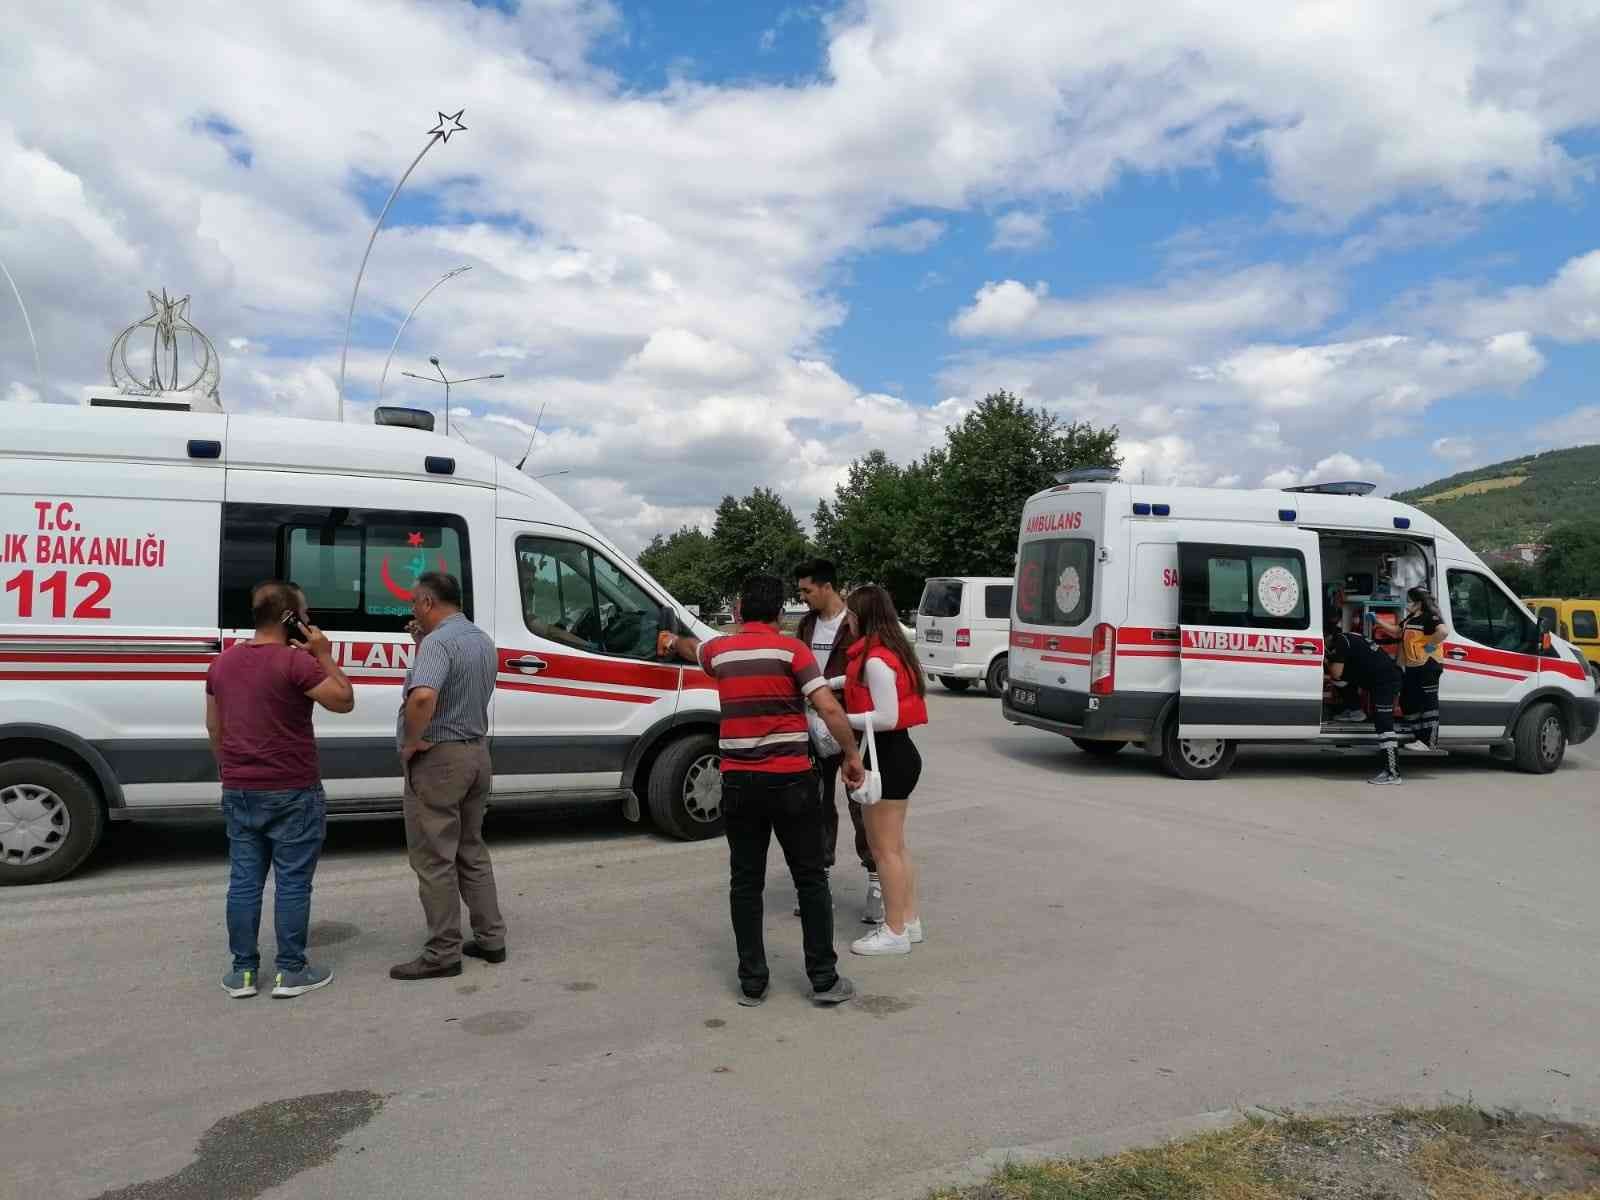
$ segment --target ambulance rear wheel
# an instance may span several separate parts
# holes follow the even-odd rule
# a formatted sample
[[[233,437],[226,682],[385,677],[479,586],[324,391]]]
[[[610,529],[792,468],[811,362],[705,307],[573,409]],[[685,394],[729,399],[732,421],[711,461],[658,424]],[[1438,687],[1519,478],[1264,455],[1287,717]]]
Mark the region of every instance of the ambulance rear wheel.
[[[1124,741],[1093,739],[1074,737],[1070,739],[1080,750],[1089,755],[1101,758],[1109,758],[1122,751],[1128,743]]]
[[[703,840],[723,834],[722,783],[716,734],[691,734],[670,744],[658,756],[651,771],[646,791],[651,820],[662,832],[684,840]]]
[[[1514,733],[1514,761],[1518,770],[1527,773],[1542,774],[1554,772],[1562,763],[1567,745],[1567,734],[1560,712],[1554,704],[1546,702],[1533,705],[1518,721]]]
[[[95,789],[80,773],[60,763],[41,758],[20,758],[0,763],[0,885],[40,884],[61,879],[81,865],[99,844],[105,825],[105,814]]]
[[[1223,739],[1183,739],[1178,736],[1179,723],[1175,717],[1168,720],[1163,731],[1161,756],[1162,764],[1169,774],[1181,779],[1202,781],[1220,779],[1230,770],[1236,755],[1236,743]]]
[[[942,684],[947,690],[958,693],[967,691],[972,681],[962,678],[948,675],[939,677]]]

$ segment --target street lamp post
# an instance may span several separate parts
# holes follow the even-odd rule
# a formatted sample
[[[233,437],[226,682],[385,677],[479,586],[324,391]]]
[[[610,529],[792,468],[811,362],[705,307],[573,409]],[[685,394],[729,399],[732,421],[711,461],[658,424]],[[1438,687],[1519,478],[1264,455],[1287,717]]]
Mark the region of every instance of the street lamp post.
[[[443,383],[445,390],[444,421],[444,437],[449,435],[450,405],[450,390],[452,386],[466,383],[489,380],[497,380],[505,378],[504,373],[494,373],[481,376],[453,379],[448,378],[442,369],[437,356],[430,356],[429,361],[438,374],[438,379],[405,371],[400,372],[403,376],[429,383]]]
[[[428,132],[428,140],[391,191],[376,221],[357,273],[347,313],[347,324],[341,354],[337,400],[339,422],[343,421],[345,373],[355,305],[368,260],[379,231],[395,198],[421,160],[435,144],[442,141],[447,142],[453,133],[464,132],[466,127],[459,121],[465,110],[458,110],[457,114],[449,115],[439,112],[437,125]]]
[[[459,266],[446,272],[421,295],[398,328],[380,378],[378,393],[378,404],[382,404],[383,395],[387,374],[400,339],[410,321],[422,304],[437,288],[449,280],[470,270],[471,266]]]
[[[34,359],[36,380],[39,390],[39,398],[44,401],[44,379],[38,347],[28,311],[16,282],[2,260],[0,260],[0,271],[9,285],[21,314],[26,332],[31,345]]]

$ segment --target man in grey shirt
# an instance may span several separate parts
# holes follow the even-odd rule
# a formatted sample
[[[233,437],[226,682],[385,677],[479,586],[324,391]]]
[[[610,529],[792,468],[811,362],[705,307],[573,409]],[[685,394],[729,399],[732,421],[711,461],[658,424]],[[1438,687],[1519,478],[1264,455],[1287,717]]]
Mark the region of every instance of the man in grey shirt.
[[[494,642],[462,613],[462,586],[453,575],[430,571],[418,578],[412,604],[417,651],[406,681],[396,730],[405,780],[404,812],[410,863],[418,877],[420,898],[428,928],[428,939],[419,958],[390,968],[391,979],[408,981],[461,975],[463,954],[496,964],[506,961],[505,926],[499,907],[494,876],[482,829],[492,773],[488,744],[488,706],[493,695],[498,664]],[[460,905],[465,901],[475,939],[462,944]]]

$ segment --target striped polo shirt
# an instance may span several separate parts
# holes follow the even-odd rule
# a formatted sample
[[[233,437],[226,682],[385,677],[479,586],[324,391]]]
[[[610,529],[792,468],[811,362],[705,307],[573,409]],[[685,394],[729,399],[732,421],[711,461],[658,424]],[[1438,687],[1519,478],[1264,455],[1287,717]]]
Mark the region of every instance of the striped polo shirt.
[[[499,658],[493,640],[459,611],[447,618],[421,641],[405,680],[396,729],[397,742],[404,742],[405,700],[414,688],[429,687],[438,693],[437,708],[421,739],[430,743],[475,741],[486,737],[489,731],[488,707],[493,698]]]
[[[720,745],[723,772],[802,773],[811,769],[805,696],[827,684],[806,644],[780,633],[774,625],[747,621],[737,634],[720,636],[700,644],[699,665],[717,684],[721,708]]]

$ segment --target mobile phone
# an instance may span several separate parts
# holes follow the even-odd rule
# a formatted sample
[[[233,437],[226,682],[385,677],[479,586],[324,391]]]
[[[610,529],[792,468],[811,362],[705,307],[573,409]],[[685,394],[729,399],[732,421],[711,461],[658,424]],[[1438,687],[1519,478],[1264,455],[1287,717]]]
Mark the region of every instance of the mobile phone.
[[[309,633],[307,627],[293,611],[286,611],[281,619],[281,623],[287,635],[291,642],[307,643],[309,639]]]

